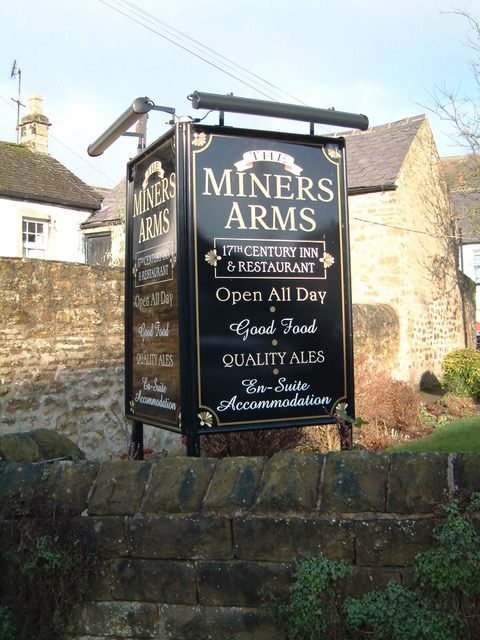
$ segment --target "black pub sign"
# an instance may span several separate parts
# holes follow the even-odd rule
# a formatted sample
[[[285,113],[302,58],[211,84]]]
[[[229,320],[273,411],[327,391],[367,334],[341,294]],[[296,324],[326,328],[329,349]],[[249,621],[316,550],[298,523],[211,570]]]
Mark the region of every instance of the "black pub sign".
[[[127,203],[126,376],[126,417],[193,436],[217,432],[301,426],[332,422],[336,407],[347,405],[347,413],[353,417],[353,355],[345,155],[344,139],[234,129],[183,122],[128,164]]]

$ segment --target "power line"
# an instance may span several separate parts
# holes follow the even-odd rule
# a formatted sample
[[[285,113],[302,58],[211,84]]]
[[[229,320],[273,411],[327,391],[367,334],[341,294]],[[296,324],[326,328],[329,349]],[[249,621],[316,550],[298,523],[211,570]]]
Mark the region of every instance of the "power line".
[[[200,55],[195,53],[186,47],[158,31],[154,28],[138,20],[121,10],[109,4],[104,0],[98,0],[103,4],[138,24],[158,35],[178,47],[187,52],[220,71],[241,82],[247,86],[261,93],[266,97],[271,98],[271,96],[257,88],[247,82],[240,79],[233,74],[229,72]]]
[[[379,222],[360,218],[356,216],[350,216],[350,219],[372,225],[384,227],[406,232],[419,234],[438,239],[441,238],[458,239],[458,235],[433,234],[423,230],[413,229],[392,224],[384,223]]]
[[[231,60],[214,50],[168,24],[151,13],[144,10],[128,0],[109,0],[114,3],[133,13],[133,16],[110,4],[105,0],[99,0],[101,3],[154,33],[213,67],[272,100],[277,101],[272,95],[279,97],[279,92],[301,104],[305,105],[305,103],[271,83]],[[168,36],[153,27],[152,21],[168,32]],[[247,80],[242,79],[239,75],[249,79]],[[186,44],[181,44],[182,40]]]

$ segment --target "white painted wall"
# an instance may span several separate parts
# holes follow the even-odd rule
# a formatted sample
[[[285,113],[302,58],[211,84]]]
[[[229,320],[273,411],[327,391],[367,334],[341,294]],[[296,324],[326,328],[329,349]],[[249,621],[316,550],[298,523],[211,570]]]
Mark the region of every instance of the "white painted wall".
[[[89,212],[69,209],[46,205],[0,198],[0,256],[9,257],[23,257],[22,234],[22,222],[24,218],[47,222],[48,235],[45,259],[72,262],[85,262],[84,250],[80,226],[89,216]]]
[[[480,248],[480,244],[466,244],[461,247],[460,265],[464,274],[471,278],[475,282],[477,283],[476,308],[476,321],[480,323]],[[475,264],[478,268],[476,273]]]

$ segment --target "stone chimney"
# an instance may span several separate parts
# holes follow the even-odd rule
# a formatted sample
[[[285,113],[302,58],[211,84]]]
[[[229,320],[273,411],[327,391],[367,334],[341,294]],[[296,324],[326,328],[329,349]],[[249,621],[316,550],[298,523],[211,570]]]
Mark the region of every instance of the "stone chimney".
[[[28,114],[21,119],[20,124],[20,131],[21,137],[20,142],[25,145],[33,151],[37,153],[48,154],[48,128],[51,124],[46,116],[42,112],[42,98],[37,94],[32,94],[28,100]]]

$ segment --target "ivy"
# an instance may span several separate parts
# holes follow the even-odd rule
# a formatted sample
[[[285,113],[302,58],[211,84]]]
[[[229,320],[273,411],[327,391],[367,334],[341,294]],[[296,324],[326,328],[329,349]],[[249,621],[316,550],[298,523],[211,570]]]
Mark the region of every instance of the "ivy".
[[[441,521],[434,533],[435,547],[416,556],[414,569],[415,583],[409,587],[392,580],[384,590],[367,593],[361,598],[348,598],[343,601],[336,582],[353,570],[344,562],[331,561],[322,555],[316,557],[309,555],[296,564],[296,572],[285,601],[271,596],[268,609],[275,622],[283,627],[286,637],[295,640],[354,638],[369,638],[373,640],[480,640],[480,537],[474,525],[472,514],[480,510],[480,493],[472,493],[466,506],[457,498],[442,507]]]

